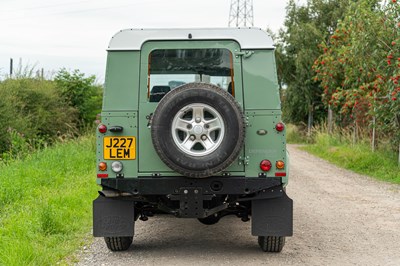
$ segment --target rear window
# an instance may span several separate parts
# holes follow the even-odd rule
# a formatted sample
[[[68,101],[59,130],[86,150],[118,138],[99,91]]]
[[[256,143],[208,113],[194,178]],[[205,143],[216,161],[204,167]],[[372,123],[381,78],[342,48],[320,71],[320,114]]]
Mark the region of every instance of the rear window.
[[[233,70],[232,53],[227,49],[161,49],[152,51],[149,56],[148,77],[148,97],[150,102],[158,102],[170,91],[181,85],[192,82],[204,82],[216,85],[234,95]]]

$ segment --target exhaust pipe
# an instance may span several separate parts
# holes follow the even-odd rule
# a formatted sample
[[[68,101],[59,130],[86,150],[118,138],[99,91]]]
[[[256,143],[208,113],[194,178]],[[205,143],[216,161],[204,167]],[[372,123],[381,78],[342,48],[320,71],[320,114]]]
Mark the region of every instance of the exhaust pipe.
[[[133,194],[125,192],[120,192],[112,190],[101,190],[103,191],[98,191],[99,194],[104,197],[109,198],[113,198],[123,196],[130,196]]]

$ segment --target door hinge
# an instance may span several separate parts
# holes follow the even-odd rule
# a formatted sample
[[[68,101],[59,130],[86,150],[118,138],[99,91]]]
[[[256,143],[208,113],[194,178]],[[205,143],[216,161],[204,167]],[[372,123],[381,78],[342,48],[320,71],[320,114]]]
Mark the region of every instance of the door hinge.
[[[249,156],[240,156],[238,159],[238,163],[239,165],[243,165],[245,166],[249,164]]]
[[[244,58],[248,58],[254,54],[254,51],[235,51],[235,55],[237,59],[239,56],[243,56]]]

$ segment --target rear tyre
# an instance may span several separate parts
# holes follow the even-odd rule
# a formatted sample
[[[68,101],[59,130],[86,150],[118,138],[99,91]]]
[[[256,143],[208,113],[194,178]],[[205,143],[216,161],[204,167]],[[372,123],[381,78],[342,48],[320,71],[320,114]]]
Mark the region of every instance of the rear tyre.
[[[258,242],[261,249],[265,252],[281,252],[285,244],[285,237],[281,236],[259,236],[258,238]]]
[[[133,238],[132,236],[130,237],[104,237],[106,243],[109,250],[110,249],[112,251],[123,251],[128,249],[132,243],[133,242]]]
[[[220,217],[217,213],[215,214],[214,214],[204,218],[198,218],[199,221],[203,224],[207,225],[211,225],[215,224],[220,221]]]

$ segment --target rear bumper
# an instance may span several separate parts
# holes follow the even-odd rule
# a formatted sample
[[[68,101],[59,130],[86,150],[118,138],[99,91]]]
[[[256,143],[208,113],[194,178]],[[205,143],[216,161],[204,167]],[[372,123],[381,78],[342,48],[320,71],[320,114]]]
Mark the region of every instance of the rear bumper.
[[[274,187],[282,187],[282,181],[280,177],[247,178],[245,177],[213,177],[197,179],[181,177],[140,177],[138,178],[102,179],[101,184],[104,190],[110,189],[131,194],[140,196],[153,195],[169,195],[180,194],[182,189],[189,188],[195,188],[202,192],[203,195],[211,194],[212,195],[253,195],[258,192],[264,193]],[[276,190],[278,191],[271,192],[277,197],[282,196],[282,191]]]
[[[258,236],[290,236],[293,232],[293,202],[286,194],[282,185],[282,181],[279,177],[263,178],[225,177],[215,177],[199,179],[180,177],[145,177],[141,178],[102,179],[103,192],[93,203],[94,232],[94,236],[130,236],[134,231],[133,222],[136,211],[135,202],[151,198],[155,199],[164,198],[171,202],[177,202],[175,209],[171,209],[171,213],[178,217],[185,218],[204,218],[228,208],[234,208],[238,206],[247,206],[246,212],[252,216],[252,234]],[[203,203],[214,198],[226,199],[225,194],[234,201],[228,202],[223,200],[214,206],[209,207]],[[117,195],[116,197],[108,197],[105,195]],[[112,194],[103,193],[108,191]],[[157,200],[153,201],[161,203]]]

